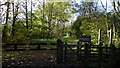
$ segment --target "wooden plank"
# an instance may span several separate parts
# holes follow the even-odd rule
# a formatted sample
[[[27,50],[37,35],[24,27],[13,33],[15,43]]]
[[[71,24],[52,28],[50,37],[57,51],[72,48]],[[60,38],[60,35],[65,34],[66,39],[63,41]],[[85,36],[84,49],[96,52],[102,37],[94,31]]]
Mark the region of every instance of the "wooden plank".
[[[3,45],[47,45],[49,44],[47,43],[39,42],[41,43],[3,43]],[[57,43],[50,43],[49,45],[57,45]]]
[[[5,51],[25,51],[27,49],[5,49]]]
[[[39,49],[28,49],[31,50],[57,50],[57,48],[41,48]]]

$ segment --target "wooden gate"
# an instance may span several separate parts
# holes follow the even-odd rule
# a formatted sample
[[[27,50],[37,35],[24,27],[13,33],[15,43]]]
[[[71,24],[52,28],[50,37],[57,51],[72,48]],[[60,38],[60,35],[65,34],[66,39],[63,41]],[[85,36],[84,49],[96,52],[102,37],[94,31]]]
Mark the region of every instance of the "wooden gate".
[[[64,43],[60,40],[56,41],[58,42],[57,51],[57,61],[58,63],[65,62],[72,62],[74,61],[75,63],[75,58],[77,63],[79,63],[77,62],[87,65],[91,65],[91,64],[95,65],[93,64],[97,65],[96,64],[100,65],[113,64],[115,59],[114,59],[115,57],[118,53],[118,48],[115,47],[115,45],[107,46],[109,45],[103,45],[102,43],[98,45],[94,45],[89,42],[85,42],[85,43],[84,45],[79,42],[76,44],[70,44]],[[71,51],[70,53],[74,54],[72,56],[77,56],[75,57],[70,58],[68,57],[72,57],[68,55],[69,53],[69,51]],[[68,60],[71,59],[73,58],[73,60],[71,61]]]

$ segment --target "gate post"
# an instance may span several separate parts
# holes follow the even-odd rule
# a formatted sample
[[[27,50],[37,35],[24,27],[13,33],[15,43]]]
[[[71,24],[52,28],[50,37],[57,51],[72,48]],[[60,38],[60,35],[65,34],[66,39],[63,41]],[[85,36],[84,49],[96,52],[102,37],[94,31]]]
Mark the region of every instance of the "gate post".
[[[62,42],[59,38],[57,41],[57,63],[61,63],[63,60],[63,49]]]
[[[38,45],[37,49],[39,50],[40,49],[40,45]]]
[[[79,40],[77,43],[77,60],[79,60],[80,56],[79,58],[80,54],[80,52],[79,54],[80,50],[80,46],[79,48],[80,42]]]
[[[116,50],[117,50],[115,46],[116,45],[111,44],[110,49],[110,54],[111,56],[110,60],[111,58],[111,62],[114,66],[115,62]]]
[[[103,52],[102,47],[103,44],[100,42],[99,46],[98,50],[99,49],[98,55],[99,61],[100,67],[101,65],[103,60],[102,55],[102,50]]]
[[[17,50],[17,44],[14,44],[14,50]]]
[[[112,45],[112,50],[113,58],[115,58],[117,50],[118,49],[114,46],[116,45]]]
[[[84,58],[85,62],[85,65],[87,65],[88,61],[88,53],[89,55],[88,51],[89,47],[88,49],[88,45],[89,44],[85,43],[85,47],[84,51],[85,49],[84,54],[85,60]]]
[[[67,43],[68,42],[65,42],[64,51],[64,62],[68,61],[67,60],[67,45],[66,47]]]

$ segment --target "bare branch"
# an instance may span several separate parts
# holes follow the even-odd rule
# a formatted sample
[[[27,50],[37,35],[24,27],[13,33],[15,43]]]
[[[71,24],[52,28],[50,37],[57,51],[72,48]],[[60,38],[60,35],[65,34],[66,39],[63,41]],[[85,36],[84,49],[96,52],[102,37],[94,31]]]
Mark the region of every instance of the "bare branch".
[[[102,6],[105,11],[106,11],[107,8],[105,8],[101,0],[100,1]]]
[[[114,0],[113,1],[113,3],[114,11],[118,18],[120,19],[120,16],[117,10],[115,5],[116,5]]]

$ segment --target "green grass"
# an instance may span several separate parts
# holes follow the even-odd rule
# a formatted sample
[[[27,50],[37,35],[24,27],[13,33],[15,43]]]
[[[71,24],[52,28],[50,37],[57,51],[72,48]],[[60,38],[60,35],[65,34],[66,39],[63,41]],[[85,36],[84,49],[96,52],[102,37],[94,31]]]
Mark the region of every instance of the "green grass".
[[[31,39],[30,43],[31,42],[36,43],[42,42],[45,43],[56,43],[57,41],[57,39]]]

